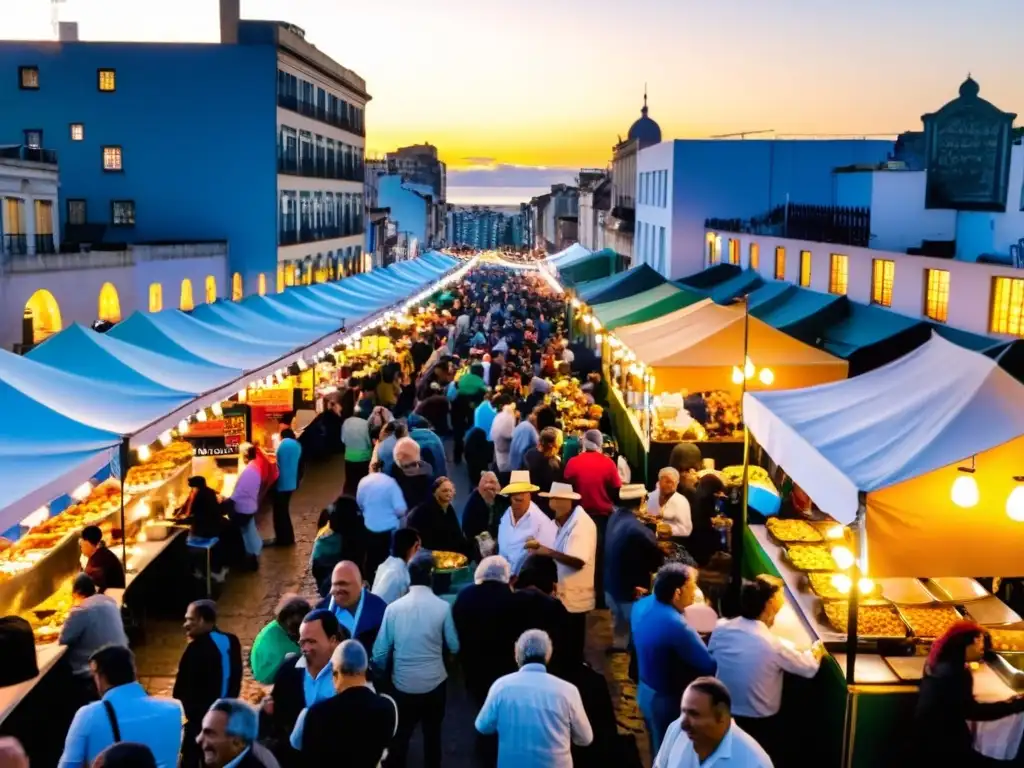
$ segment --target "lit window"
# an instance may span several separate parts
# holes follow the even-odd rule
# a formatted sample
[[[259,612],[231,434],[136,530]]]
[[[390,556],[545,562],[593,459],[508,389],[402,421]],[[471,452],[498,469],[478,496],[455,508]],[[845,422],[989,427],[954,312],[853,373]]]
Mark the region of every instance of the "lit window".
[[[706,235],[707,259],[708,264],[713,264],[714,262],[715,241],[716,235],[709,231]]]
[[[774,275],[776,280],[785,280],[786,268],[786,253],[784,247],[778,246],[775,250],[775,271]]]
[[[895,267],[895,262],[891,260],[874,259],[872,270],[872,287],[871,302],[885,307],[891,307]]]
[[[750,269],[757,270],[759,269],[759,245],[755,243],[751,243],[749,246],[749,253],[748,266]]]
[[[266,293],[267,285],[266,275],[264,273],[260,273],[258,279],[258,295],[263,297]]]
[[[993,282],[991,324],[990,332],[1024,337],[1024,278],[994,277]]]
[[[216,280],[213,275],[210,275],[205,278],[205,301],[207,304],[214,303],[217,299],[217,291]]]
[[[740,244],[738,239],[730,239],[728,243],[729,249],[729,263],[733,265],[739,265],[740,261]]]
[[[943,323],[947,323],[950,281],[950,271],[938,269],[926,269],[925,307],[924,312],[925,316],[934,321]]]
[[[119,171],[123,170],[122,159],[122,148],[119,146],[105,146],[102,148],[103,166],[103,171]]]
[[[39,90],[39,72],[38,67],[32,66],[23,66],[19,68],[19,88],[27,90]]]
[[[162,285],[159,283],[150,284],[149,291],[149,312],[158,312],[162,310]]]
[[[285,271],[283,265],[279,264],[277,270],[277,288],[276,286],[277,293],[282,293],[285,288]]]
[[[720,235],[715,235],[714,250],[712,256],[712,264],[718,264],[721,260],[722,239]]]
[[[799,283],[801,287],[810,287],[811,281],[811,251],[800,251],[800,281]]]
[[[112,225],[117,226],[135,226],[135,205],[134,201],[126,200],[116,200],[112,202]]]
[[[116,74],[114,69],[100,69],[98,72],[98,90],[105,92],[112,92],[116,90]]]
[[[183,311],[192,311],[194,308],[194,303],[193,290],[191,280],[186,278],[182,281],[180,294],[179,309]]]
[[[80,141],[84,140],[84,124],[80,123],[72,123],[70,126],[70,139],[73,141]]]
[[[82,225],[86,223],[86,200],[82,199],[67,199],[67,223],[71,225]]]
[[[839,254],[831,254],[830,265],[830,271],[829,292],[833,294],[842,295],[846,295],[848,287],[848,256]]]
[[[232,279],[232,301],[237,302],[241,301],[244,295],[243,280],[240,273],[234,273]]]

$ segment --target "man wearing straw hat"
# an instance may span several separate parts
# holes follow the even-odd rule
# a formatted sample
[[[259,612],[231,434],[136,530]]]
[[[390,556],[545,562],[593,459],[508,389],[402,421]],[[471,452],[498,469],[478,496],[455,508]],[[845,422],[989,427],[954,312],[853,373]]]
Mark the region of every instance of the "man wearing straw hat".
[[[513,574],[517,574],[523,562],[529,554],[526,548],[527,542],[533,540],[549,547],[554,546],[557,535],[556,524],[544,514],[533,500],[531,494],[540,490],[536,485],[532,484],[529,471],[516,470],[511,472],[510,483],[501,490],[501,494],[509,498],[510,506],[500,520],[498,534],[498,552],[509,562]]]
[[[551,557],[556,563],[558,574],[558,595],[570,616],[570,636],[574,651],[582,651],[585,642],[587,614],[596,607],[595,582],[595,570],[598,539],[597,526],[578,502],[582,497],[567,483],[553,482],[549,492],[541,492],[541,496],[548,499],[558,527],[557,535],[553,546],[549,546],[535,539],[526,542],[526,549]]]

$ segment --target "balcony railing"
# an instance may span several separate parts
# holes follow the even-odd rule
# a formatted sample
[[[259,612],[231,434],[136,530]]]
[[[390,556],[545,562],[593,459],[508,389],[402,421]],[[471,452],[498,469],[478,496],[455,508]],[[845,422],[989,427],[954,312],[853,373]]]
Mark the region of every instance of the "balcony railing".
[[[314,178],[321,178],[361,182],[365,181],[365,167],[362,162],[346,165],[346,164],[318,162],[313,159],[298,160],[297,158],[288,156],[279,156],[277,165],[279,173]]]
[[[360,136],[365,136],[365,128],[360,121],[329,112],[325,108],[306,101],[301,100],[295,95],[278,93],[277,102],[278,106]]]
[[[37,234],[34,236],[35,242],[35,253],[40,254],[51,254],[56,253],[54,239],[52,234]]]
[[[748,219],[707,219],[704,224],[706,229],[755,234],[817,242],[842,244],[857,247],[869,247],[871,234],[870,209],[849,207],[790,204],[777,207],[766,214]]]
[[[4,147],[0,147],[0,159],[18,160],[51,164],[57,164],[58,160],[56,151],[34,147],[20,146],[8,146]]]
[[[360,222],[344,226],[325,226],[304,228],[298,231],[294,229],[279,229],[279,245],[283,246],[313,242],[360,235],[364,234],[364,225]]]
[[[23,234],[5,234],[3,237],[3,249],[4,253],[12,255],[23,255],[27,254],[27,236]]]

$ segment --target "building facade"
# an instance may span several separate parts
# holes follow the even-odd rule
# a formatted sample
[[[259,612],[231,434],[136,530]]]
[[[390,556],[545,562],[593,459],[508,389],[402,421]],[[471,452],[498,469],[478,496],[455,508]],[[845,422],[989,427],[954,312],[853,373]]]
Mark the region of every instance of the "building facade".
[[[388,173],[400,175],[411,188],[417,189],[420,193],[431,197],[430,228],[432,235],[431,246],[442,247],[447,241],[447,196],[446,164],[439,160],[437,148],[428,143],[399,148],[387,154],[386,160]]]
[[[519,248],[525,245],[521,210],[500,210],[482,206],[453,206],[448,214],[448,232],[450,244],[484,250],[511,247]]]
[[[0,147],[0,258],[4,273],[8,264],[20,257],[55,253],[60,243],[59,177],[56,152],[40,147],[34,136],[30,136],[34,145]]]
[[[598,251],[606,247],[606,221],[611,209],[611,197],[612,183],[609,173],[580,184],[578,228],[579,243],[592,251]]]
[[[37,143],[56,150],[61,162],[61,185],[58,198],[63,248],[73,250],[104,243],[109,248],[158,242],[213,241],[230,243],[229,269],[249,295],[265,283],[273,290],[294,283],[362,267],[364,109],[369,98],[364,81],[317,50],[297,27],[277,22],[240,21],[237,1],[222,0],[221,44],[63,42],[0,42],[0,145]],[[200,125],[204,139],[191,139]]]
[[[380,207],[389,209],[389,217],[394,223],[397,234],[404,234],[409,242],[415,241],[424,250],[431,244],[434,231],[433,198],[426,186],[407,182],[401,174],[388,173],[379,176],[377,180],[378,203]]]

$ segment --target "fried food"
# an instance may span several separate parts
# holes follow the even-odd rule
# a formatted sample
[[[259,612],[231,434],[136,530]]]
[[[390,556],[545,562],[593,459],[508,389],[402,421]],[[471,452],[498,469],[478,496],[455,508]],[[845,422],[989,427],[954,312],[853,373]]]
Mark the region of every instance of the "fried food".
[[[805,543],[819,543],[823,541],[821,534],[811,525],[806,521],[794,519],[782,519],[771,517],[766,522],[767,529],[775,539],[782,542]]]
[[[900,610],[905,621],[909,625],[912,632],[916,637],[933,639],[941,636],[954,624],[962,619],[960,615],[952,606],[901,606]]]
[[[467,557],[461,553],[441,551],[435,551],[433,554],[435,568],[439,570],[455,570],[464,567],[468,561]]]
[[[845,600],[849,594],[849,590],[842,592],[832,581],[838,574],[826,573],[809,573],[807,576],[811,590],[821,598],[831,600]],[[874,584],[871,592],[867,595],[861,595],[862,599],[878,599],[881,595],[882,590],[880,584]]]
[[[857,628],[859,637],[906,637],[907,633],[906,625],[902,622],[895,608],[885,605],[860,605],[858,609],[858,617]],[[823,608],[827,621],[837,631],[845,634],[848,630],[848,614],[849,606],[846,600],[823,602]]]
[[[1024,651],[1024,630],[990,629],[989,633],[991,637],[993,648],[997,651]]]
[[[811,544],[796,544],[788,545],[786,549],[788,558],[792,565],[799,570],[806,571],[826,571],[831,572],[840,570],[827,547]]]

